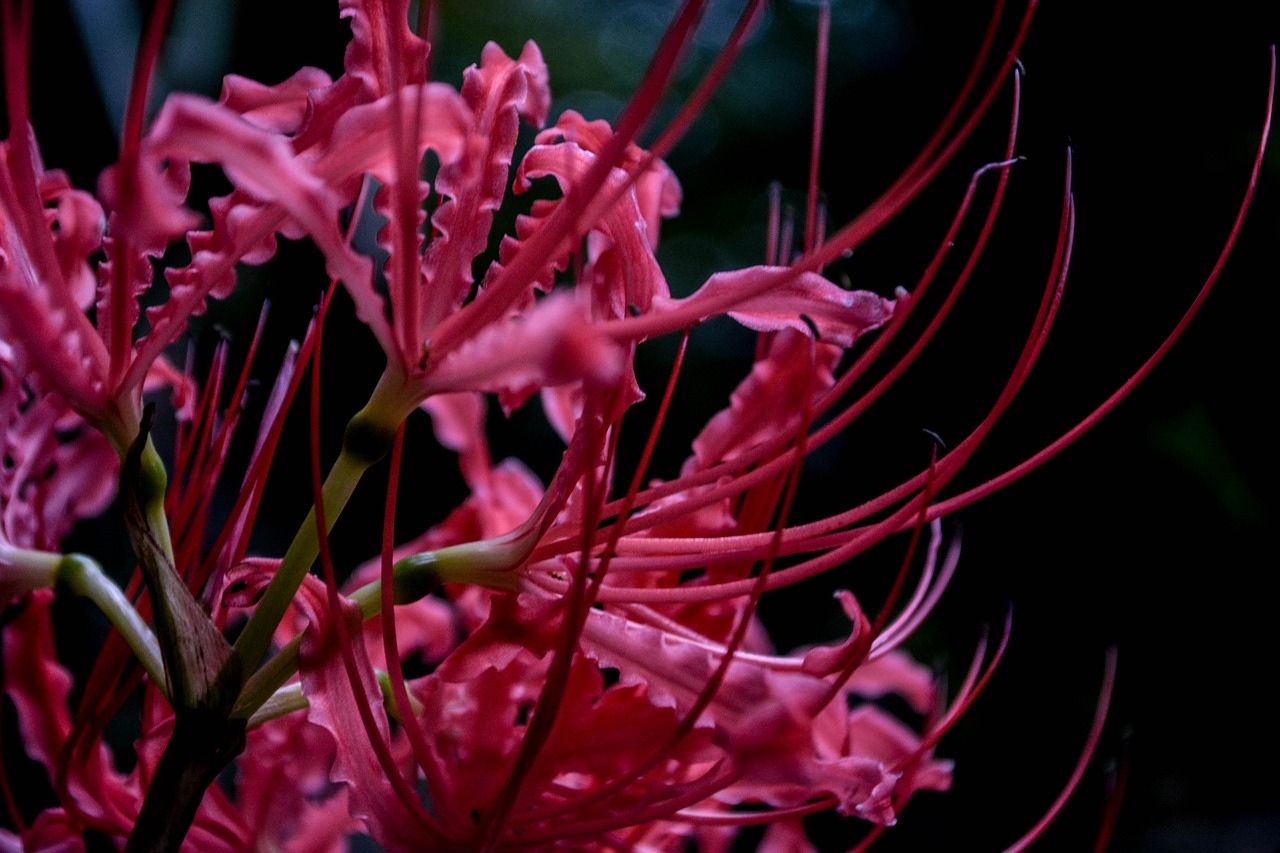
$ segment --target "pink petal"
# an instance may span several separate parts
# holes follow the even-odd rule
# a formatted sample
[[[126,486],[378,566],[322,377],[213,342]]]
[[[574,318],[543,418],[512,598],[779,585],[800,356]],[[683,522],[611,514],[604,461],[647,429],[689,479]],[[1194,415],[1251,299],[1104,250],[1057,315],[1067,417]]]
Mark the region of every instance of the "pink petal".
[[[299,851],[346,850],[345,837],[361,828],[359,822],[349,815],[346,788],[330,784],[328,773],[334,757],[334,743],[322,729],[309,723],[302,715],[291,715],[267,723],[248,733],[248,746],[236,763],[236,795],[259,847]]]
[[[298,160],[287,140],[249,124],[227,107],[192,96],[176,95],[169,98],[157,116],[143,145],[147,157],[157,161],[166,158],[220,164],[233,184],[258,199],[275,202],[301,224],[327,257],[330,275],[356,287],[369,279],[368,263],[349,249],[339,228],[339,213],[342,202],[329,187]]]
[[[15,708],[24,750],[30,758],[44,765],[52,778],[58,757],[71,729],[68,700],[72,686],[71,676],[55,659],[51,624],[48,613],[53,596],[51,591],[39,590],[29,596],[21,610],[3,631],[3,650],[5,661],[5,689]],[[74,763],[68,781],[69,789],[80,809],[117,827],[122,837],[128,833],[140,802],[139,793],[116,772],[106,748],[100,744]]]
[[[80,832],[61,808],[42,811],[28,829],[22,835],[22,843],[19,849],[28,853],[83,853],[85,845]]]
[[[618,380],[626,363],[628,353],[602,334],[585,318],[575,299],[569,296],[551,296],[522,316],[488,327],[473,339],[452,352],[428,375],[428,387],[434,392],[474,390],[528,393],[538,388],[580,381],[597,388],[608,388]]]
[[[603,265],[592,288],[597,318],[624,317],[630,305],[646,312],[655,299],[667,299],[669,292],[665,278],[654,256],[648,227],[634,192],[628,191],[598,220],[592,224],[591,261]],[[596,155],[572,142],[562,142],[551,145],[539,145],[530,150],[518,168],[515,186],[521,191],[528,189],[534,179],[549,176],[555,177],[564,193],[568,193],[595,163]],[[610,195],[627,182],[627,173],[615,168],[600,191],[602,198]]]
[[[861,696],[872,699],[891,694],[903,697],[917,713],[925,714],[937,704],[937,689],[932,672],[903,652],[896,650],[887,654],[865,661],[854,673],[847,684],[847,689]]]
[[[261,128],[283,134],[294,134],[300,129],[310,107],[310,95],[315,90],[330,86],[333,82],[325,71],[312,67],[303,67],[278,85],[270,86],[233,74],[224,77],[220,102],[230,109],[241,114],[244,119]]]
[[[94,197],[86,192],[73,189],[64,173],[51,170],[40,177],[41,194],[53,235],[54,248],[63,277],[70,291],[72,300],[84,310],[92,303],[96,280],[90,258],[101,247],[106,221],[102,208]]]
[[[472,261],[487,248],[494,213],[505,195],[520,118],[539,127],[545,120],[550,100],[546,68],[535,44],[528,42],[518,60],[509,59],[495,43],[485,45],[480,68],[468,68],[461,94],[473,117],[463,156],[440,166],[435,189],[446,198],[431,218],[437,233],[421,264],[424,277],[431,284],[423,323],[428,330],[463,303],[473,284]]]
[[[725,312],[748,328],[761,332],[791,329],[812,336],[815,327],[819,340],[847,348],[861,335],[885,324],[892,316],[895,302],[867,291],[843,289],[814,272],[782,277],[782,283],[761,293],[751,294],[752,285],[763,276],[783,274],[784,268],[763,266],[713,274],[691,297],[673,303],[687,309],[704,302],[716,306],[727,300],[731,306]],[[734,303],[733,295],[740,292],[748,295]],[[718,309],[708,311],[707,317],[718,313]]]
[[[306,719],[328,732],[337,748],[330,778],[348,788],[351,815],[364,821],[371,835],[381,843],[396,849],[430,849],[434,839],[419,817],[399,799],[375,755],[365,731],[351,729],[361,719],[338,645],[338,633],[333,624],[334,615],[329,611],[324,583],[312,574],[307,576],[294,602],[308,620],[299,655],[299,666],[304,692],[310,703]],[[347,623],[347,633],[359,674],[358,688],[373,711],[377,737],[389,742],[390,727],[382,703],[382,696],[365,647],[358,608],[344,600],[340,617]]]
[[[694,456],[684,464],[683,473],[701,469],[738,456],[760,442],[794,433],[798,426],[801,413],[809,401],[815,399],[834,384],[833,372],[841,356],[841,351],[833,346],[819,344],[815,347],[804,335],[788,329],[774,338],[764,356],[755,363],[750,374],[733,392],[729,408],[716,414],[693,442]],[[814,367],[811,352],[817,355],[818,364]]]
[[[654,160],[635,182],[633,190],[652,248],[657,247],[661,220],[678,214],[682,196],[681,187],[673,171],[662,160]],[[574,143],[595,155],[600,155],[613,137],[613,131],[607,122],[600,120],[588,121],[576,111],[569,110],[562,114],[555,126],[539,134],[536,141],[540,144],[547,144],[557,139]],[[647,153],[635,144],[630,144],[618,165],[625,173],[634,173],[647,158]]]
[[[37,379],[21,380],[19,366],[0,350],[0,448],[7,462],[0,470],[0,542],[20,547],[58,551],[62,537],[69,533],[76,522],[103,511],[114,497],[118,457],[103,435],[70,410],[59,396],[40,392]],[[57,362],[57,353],[50,354],[50,361]]]

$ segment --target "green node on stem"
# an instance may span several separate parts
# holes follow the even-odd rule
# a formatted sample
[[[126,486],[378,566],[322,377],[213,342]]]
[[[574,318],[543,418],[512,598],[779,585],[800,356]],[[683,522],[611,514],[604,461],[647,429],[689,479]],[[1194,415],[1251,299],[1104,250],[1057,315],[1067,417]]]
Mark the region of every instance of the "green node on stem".
[[[343,447],[322,485],[321,497],[327,529],[332,530],[366,471],[389,452],[400,425],[417,403],[404,393],[403,383],[384,373],[366,405],[350,419],[345,432]],[[269,650],[274,632],[319,555],[319,539],[314,508],[300,526],[275,573],[234,645],[234,653],[245,672],[254,672]],[[249,679],[236,702],[236,715],[247,719],[284,681],[277,672],[256,673]]]

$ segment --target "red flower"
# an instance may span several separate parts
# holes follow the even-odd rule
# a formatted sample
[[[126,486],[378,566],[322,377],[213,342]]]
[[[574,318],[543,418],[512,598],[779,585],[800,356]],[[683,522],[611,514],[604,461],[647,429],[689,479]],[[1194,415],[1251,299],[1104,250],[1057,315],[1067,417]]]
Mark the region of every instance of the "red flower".
[[[10,136],[0,153],[0,595],[21,600],[4,629],[5,681],[30,757],[46,767],[57,798],[21,835],[28,849],[79,849],[86,830],[133,849],[344,849],[348,835],[363,831],[390,850],[727,848],[740,826],[768,822],[767,849],[807,850],[801,817],[827,810],[862,821],[859,837],[871,844],[917,792],[947,790],[953,768],[935,747],[983,688],[1004,648],[978,647],[969,674],[950,698],[901,647],[937,604],[960,557],[939,519],[1019,477],[1067,445],[1117,403],[1169,345],[1078,427],[996,480],[963,491],[947,491],[1027,380],[1055,318],[1071,255],[1075,211],[1067,183],[1056,245],[1024,347],[983,419],[896,486],[798,523],[792,512],[806,458],[857,419],[914,360],[950,310],[986,244],[1015,161],[1018,78],[1013,66],[1031,16],[1028,10],[1000,63],[988,38],[951,112],[920,155],[863,214],[824,238],[813,179],[799,248],[774,198],[765,264],[715,273],[686,297],[673,297],[657,255],[662,220],[678,213],[682,188],[662,158],[738,53],[761,4],[752,2],[689,106],[646,152],[635,139],[656,108],[705,3],[688,2],[677,15],[633,99],[614,126],[569,111],[537,135],[512,172],[521,122],[541,128],[552,104],[546,65],[531,42],[514,59],[491,42],[457,89],[427,77],[428,44],[408,26],[408,0],[343,0],[352,35],[340,78],[307,68],[275,86],[229,76],[218,101],[173,94],[145,128],[141,112],[168,5],[161,2],[141,51],[120,161],[102,176],[99,201],[40,163],[24,94],[29,7],[4,2]],[[283,360],[230,512],[214,501],[244,409],[249,366],[226,395],[227,344],[202,383],[162,358],[206,302],[237,291],[236,265],[269,261],[280,237],[311,240],[387,359],[381,377],[322,483],[318,397],[329,294],[305,339]],[[822,270],[873,237],[951,160],[1000,92],[1014,89],[1014,116],[1000,159],[977,170],[915,286],[883,295],[836,285]],[[897,533],[911,534],[901,572],[876,614],[847,591],[836,595],[850,628],[840,641],[779,653],[758,610],[765,593],[833,570]],[[679,474],[662,481],[648,471],[695,326],[724,316],[757,334],[753,367],[696,436]],[[310,366],[313,510],[283,555],[249,556],[275,451],[305,366]],[[446,518],[397,547],[395,524],[405,418],[427,410],[439,444],[456,453],[470,496]],[[381,553],[339,586],[327,535],[367,470],[392,455]],[[107,642],[71,715],[71,676],[54,653],[49,588],[90,595],[122,633]],[[127,529],[141,566],[125,597],[86,556],[58,554],[64,534],[110,499],[118,464]],[[493,460],[486,425],[489,394],[509,413],[538,399],[565,452],[545,485],[519,459]],[[679,335],[682,343],[638,464],[626,466],[618,447],[646,393],[633,367],[647,340]],[[152,441],[143,390],[170,386],[180,415],[171,479]],[[530,203],[478,282],[471,271],[488,250],[510,178],[518,195],[545,178],[559,190]],[[117,772],[101,733],[140,690],[142,723],[132,772]],[[208,231],[187,201],[192,163],[216,163],[234,189],[211,203]],[[355,251],[341,222],[376,221],[383,269]],[[939,306],[920,307],[950,252],[968,256]],[[163,271],[167,292],[154,289],[153,261],[184,238],[190,260]],[[993,185],[977,237],[956,245],[981,185]],[[891,364],[882,363],[916,311],[934,312]],[[1082,762],[1093,752],[1109,693],[1110,673]],[[818,71],[825,75],[827,10],[822,11]],[[232,761],[234,780],[213,784]]]

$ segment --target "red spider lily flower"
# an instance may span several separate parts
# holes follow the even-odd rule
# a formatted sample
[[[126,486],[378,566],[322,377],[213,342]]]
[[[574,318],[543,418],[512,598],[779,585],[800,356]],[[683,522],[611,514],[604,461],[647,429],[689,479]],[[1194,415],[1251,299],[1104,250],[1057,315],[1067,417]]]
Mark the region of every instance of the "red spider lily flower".
[[[793,512],[806,458],[860,417],[913,362],[949,313],[988,241],[1015,162],[1019,81],[1014,58],[1030,23],[1032,3],[996,62],[1001,5],[951,111],[917,158],[862,215],[824,237],[814,170],[798,248],[775,198],[763,264],[714,274],[685,297],[673,296],[657,256],[662,220],[678,213],[682,187],[662,159],[730,68],[763,4],[752,1],[688,105],[646,151],[639,143],[707,4],[690,0],[677,13],[632,101],[613,125],[566,110],[515,163],[521,123],[542,129],[552,104],[547,66],[532,42],[513,57],[491,42],[457,88],[428,78],[429,43],[410,28],[408,0],[342,0],[352,35],[340,77],[305,68],[276,86],[229,76],[218,101],[173,94],[148,125],[141,113],[168,6],[161,2],[141,48],[121,158],[101,178],[97,199],[42,165],[27,115],[25,66],[30,6],[3,3],[9,137],[0,153],[0,596],[17,601],[3,626],[4,681],[29,758],[44,766],[57,802],[0,837],[3,849],[77,850],[90,833],[126,850],[341,850],[360,832],[390,850],[726,850],[743,827],[765,823],[764,850],[812,850],[802,818],[826,810],[848,819],[861,850],[896,822],[916,793],[949,789],[954,769],[937,745],[987,685],[1008,637],[981,642],[958,689],[948,692],[902,646],[936,606],[956,569],[960,547],[940,519],[1023,475],[1085,432],[1152,368],[1184,325],[1113,397],[1037,455],[982,486],[947,492],[1026,382],[1055,320],[1071,257],[1075,218],[1068,173],[1055,245],[1025,342],[984,416],[951,448],[939,448],[902,483],[799,521]],[[162,358],[207,302],[237,291],[236,265],[269,261],[280,237],[310,240],[386,358],[381,377],[322,479],[319,399],[332,292],[276,374],[230,511],[214,500],[243,421],[258,336],[233,382],[225,341],[202,382]],[[887,295],[843,287],[823,276],[828,264],[865,243],[923,190],[1006,89],[1014,91],[1006,146],[976,172],[916,284]],[[849,626],[840,641],[779,652],[759,611],[765,594],[833,570],[896,534],[907,534],[901,570],[877,609],[845,590],[835,596]],[[660,480],[648,470],[670,411],[693,327],[725,316],[756,335],[754,364],[696,436],[678,473]],[[312,510],[283,554],[251,554],[250,535],[265,522],[271,463],[305,370],[309,368]],[[423,408],[439,444],[456,454],[469,495],[451,514],[396,544],[405,419]],[[340,582],[328,534],[366,470],[391,455],[380,553]],[[86,556],[58,553],[72,524],[103,509],[118,478],[140,570],[122,592]],[[49,606],[56,592],[88,595],[115,625],[71,710],[72,674],[57,658]],[[508,413],[538,401],[565,449],[545,484],[519,459],[494,460],[486,421],[490,396]],[[638,348],[659,336],[680,336],[678,354],[635,466],[619,450],[646,392],[634,369]],[[145,387],[173,388],[179,420],[170,473],[150,442]],[[553,183],[559,192],[530,203],[477,281],[510,180],[516,195]],[[1012,850],[1039,836],[1075,786],[1098,741],[1115,669],[1109,662],[1094,726],[1062,794]],[[208,231],[188,202],[191,164],[217,164],[234,189],[211,203]],[[142,708],[131,770],[118,769],[103,732],[139,696]],[[190,261],[162,272],[169,288],[143,318],[139,298],[153,287],[152,261],[185,239]],[[377,220],[382,270],[350,245],[359,219]],[[821,12],[814,148],[820,138],[828,16]],[[925,329],[891,354],[913,314],[926,311]],[[944,258],[965,253],[951,281],[940,278]],[[957,245],[963,224],[981,218],[976,237]],[[946,296],[928,309],[922,295],[942,285]]]

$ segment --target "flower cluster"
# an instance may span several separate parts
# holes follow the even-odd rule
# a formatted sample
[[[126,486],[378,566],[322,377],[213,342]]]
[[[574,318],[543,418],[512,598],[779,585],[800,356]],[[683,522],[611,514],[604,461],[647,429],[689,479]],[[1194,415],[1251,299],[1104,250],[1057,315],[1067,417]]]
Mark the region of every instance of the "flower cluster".
[[[1040,307],[1002,390],[970,433],[894,488],[798,524],[791,513],[805,458],[861,415],[916,358],[953,306],[989,236],[1015,161],[1017,52],[1031,13],[1002,52],[987,38],[949,114],[919,156],[864,214],[824,238],[813,184],[801,236],[774,203],[762,265],[716,273],[685,297],[673,296],[656,255],[663,220],[678,213],[682,187],[662,159],[732,63],[762,6],[753,0],[690,103],[646,151],[636,141],[660,100],[705,4],[689,1],[673,20],[636,95],[613,126],[567,110],[552,121],[547,67],[533,42],[513,56],[491,42],[457,87],[427,78],[429,45],[409,25],[409,0],[340,0],[352,34],[339,78],[310,67],[275,85],[229,76],[218,101],[174,94],[147,124],[142,110],[169,4],[160,2],[141,47],[119,161],[103,174],[95,197],[42,163],[26,103],[30,4],[6,0],[3,35],[9,138],[0,145],[0,589],[3,600],[3,681],[29,757],[45,767],[57,802],[0,834],[0,849],[79,850],[89,834],[129,850],[341,850],[359,832],[391,850],[726,849],[743,826],[767,823],[762,850],[809,850],[803,817],[830,809],[851,819],[850,838],[874,842],[916,792],[947,790],[953,767],[934,748],[985,685],[1003,646],[979,646],[966,679],[948,697],[901,647],[937,603],[960,557],[939,520],[1037,466],[1101,417],[1150,366],[1071,433],[1003,476],[967,491],[945,492],[1022,387],[1052,325],[1069,266],[1074,211],[1068,191]],[[240,375],[230,375],[225,341],[203,378],[165,358],[207,302],[236,292],[238,267],[270,261],[281,237],[311,241],[334,282],[306,334],[285,356],[256,425],[243,424],[255,339]],[[954,154],[1002,91],[1015,98],[1006,150],[975,175],[914,286],[885,296],[828,281],[823,268],[862,244],[909,203]],[[869,613],[851,592],[838,593],[848,635],[833,643],[779,653],[756,611],[766,592],[825,573],[900,532],[907,552],[887,600]],[[701,430],[678,474],[658,480],[648,469],[695,326],[724,315],[757,334],[753,367]],[[326,318],[339,286],[385,355],[385,369],[323,478],[318,418]],[[285,419],[309,377],[313,508],[283,555],[249,552]],[[394,529],[406,420],[420,410],[457,461],[470,496],[438,525]],[[328,535],[367,470],[390,461],[381,551],[363,566],[335,566]],[[493,399],[506,412],[539,404],[565,451],[546,483],[518,459],[493,460],[486,425]],[[72,676],[55,655],[51,601],[72,593],[92,599],[114,626],[71,708]],[[61,553],[63,536],[118,498],[138,569],[122,591],[90,555]],[[638,348],[659,336],[681,341],[666,388],[642,388],[634,370]],[[141,730],[127,773],[114,760],[103,730],[140,695]],[[235,433],[253,430],[253,449],[230,513],[214,503]],[[968,256],[915,337],[891,349],[952,252]],[[188,198],[192,163],[218,165],[234,189],[199,215]],[[178,421],[176,446],[166,459],[151,437],[156,412],[143,394],[168,394]],[[496,210],[536,184],[543,190],[490,252]],[[351,246],[359,222],[377,222],[381,269]],[[618,453],[624,428],[645,436],[638,465],[624,470]],[[657,394],[657,418],[637,428],[634,408]],[[955,240],[969,217],[983,223],[963,250]],[[184,240],[186,262],[165,268],[159,260]],[[516,163],[521,126],[537,131]]]

